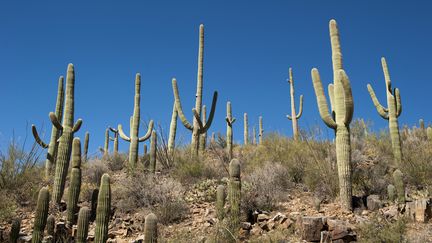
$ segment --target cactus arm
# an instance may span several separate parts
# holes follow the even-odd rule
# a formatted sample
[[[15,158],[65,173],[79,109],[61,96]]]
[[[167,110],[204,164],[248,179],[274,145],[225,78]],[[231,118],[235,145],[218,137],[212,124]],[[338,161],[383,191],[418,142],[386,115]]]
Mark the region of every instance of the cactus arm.
[[[330,115],[329,113],[327,101],[325,96],[324,93],[318,70],[314,67],[311,72],[312,76],[313,84],[314,88],[320,115],[322,119],[327,126],[331,128],[336,129],[337,125],[336,123]]]
[[[201,129],[204,125],[202,122],[202,120],[200,114],[198,114],[197,110],[194,108],[192,108],[192,112],[194,116],[194,117],[197,121],[198,124]]]
[[[118,133],[118,130],[114,128],[110,127],[108,128],[114,133]]]
[[[109,138],[110,141],[114,141],[114,138],[110,137]]]
[[[395,96],[396,100],[396,116],[399,117],[402,111],[402,105],[401,100],[400,93],[398,88],[395,88],[394,91]]]
[[[231,126],[233,125],[233,124],[236,120],[236,118],[232,118],[226,117],[225,119],[227,123]]]
[[[386,61],[384,57],[381,58],[382,67],[385,79],[386,87],[391,94],[392,92],[391,85],[391,81],[389,73],[388,68]]]
[[[341,82],[344,92],[345,115],[344,122],[348,127],[351,122],[353,117],[354,106],[351,87],[349,79],[344,70],[340,70],[339,73],[340,82]]]
[[[119,124],[118,127],[119,134],[122,139],[128,142],[132,141],[131,140],[124,132],[121,124]]]
[[[149,122],[148,129],[145,135],[139,138],[139,142],[143,142],[145,141],[151,136],[154,124],[153,120],[152,120]]]
[[[202,129],[200,129],[200,132],[203,133],[207,131],[210,127],[212,123],[213,120],[216,107],[217,100],[218,96],[218,92],[216,90],[213,95],[212,103],[210,112],[209,117],[206,123]]]
[[[45,149],[49,147],[49,145],[44,142],[43,141],[39,136],[35,125],[32,124],[32,132],[36,142],[43,148]]]
[[[371,85],[369,84],[368,83],[367,87],[372,100],[377,111],[381,117],[387,120],[389,119],[388,112],[387,112],[388,110],[383,107],[379,102]]]
[[[72,132],[77,132],[80,128],[82,124],[82,119],[78,119],[74,125],[72,129]]]
[[[300,99],[299,110],[296,116],[297,119],[300,119],[301,116],[303,111],[303,95],[300,95]]]
[[[63,129],[63,127],[59,121],[56,115],[54,114],[56,113],[50,112],[49,115],[49,117],[52,123],[58,130],[62,131]]]
[[[193,130],[193,124],[192,126],[188,120],[187,122],[187,119],[184,114],[183,111],[182,107],[178,90],[177,82],[175,78],[173,78],[172,81],[172,85],[175,101],[177,111],[180,119],[182,123],[187,129],[192,130]]]

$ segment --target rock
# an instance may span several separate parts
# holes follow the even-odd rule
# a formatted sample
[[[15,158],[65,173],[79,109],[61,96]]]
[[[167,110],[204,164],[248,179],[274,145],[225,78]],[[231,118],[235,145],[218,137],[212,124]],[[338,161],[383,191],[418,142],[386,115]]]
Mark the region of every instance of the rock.
[[[405,213],[408,218],[413,221],[415,221],[415,202],[406,202],[405,207]]]
[[[352,198],[353,208],[356,209],[358,208],[363,210],[367,208],[365,206],[366,202],[365,197],[361,197],[353,196]]]
[[[242,229],[246,230],[250,230],[252,227],[251,223],[247,222],[241,222],[240,226],[241,226]]]
[[[278,226],[279,227],[282,229],[286,229],[290,228],[293,224],[293,221],[291,219],[287,218],[283,220],[282,221]]]
[[[250,235],[257,236],[261,234],[262,230],[259,226],[255,225],[254,226],[250,231]]]
[[[323,231],[322,230],[321,235],[320,243],[332,243],[332,239],[331,234],[327,231]]]
[[[315,242],[319,242],[321,238],[321,231],[325,229],[324,228],[326,223],[326,218],[322,217],[300,217],[297,223],[298,223],[298,227],[302,240]]]
[[[328,219],[327,221],[328,229],[330,232],[331,238],[333,241],[341,239],[345,240],[342,242],[350,242],[356,239],[356,235],[353,231],[351,225],[341,220],[334,220]]]
[[[260,222],[267,221],[271,218],[267,215],[265,214],[259,214],[257,218],[257,222]]]
[[[23,236],[19,237],[17,242],[20,243],[26,243],[31,242],[32,238],[32,236],[30,235],[26,235],[28,236]]]
[[[391,219],[392,219],[396,218],[399,214],[399,213],[398,209],[396,205],[394,205],[389,207],[384,210],[383,209],[383,214],[386,218]]]
[[[375,211],[382,207],[382,201],[380,199],[379,195],[369,195],[366,200],[367,204],[367,209],[371,211]]]
[[[415,202],[415,219],[417,222],[426,223],[431,217],[432,216],[430,199],[417,199]]]

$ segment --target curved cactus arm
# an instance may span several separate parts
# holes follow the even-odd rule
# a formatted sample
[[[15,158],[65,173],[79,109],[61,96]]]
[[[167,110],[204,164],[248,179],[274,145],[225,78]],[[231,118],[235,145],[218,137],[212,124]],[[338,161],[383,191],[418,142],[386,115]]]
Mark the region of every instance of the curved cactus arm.
[[[394,91],[395,96],[396,100],[396,116],[399,117],[402,111],[402,105],[401,101],[400,92],[398,88],[395,88]]]
[[[45,149],[49,147],[49,145],[44,142],[43,141],[39,136],[35,125],[33,123],[32,125],[32,132],[36,142],[43,148]]]
[[[114,133],[118,133],[118,130],[114,128],[110,127],[108,128]]]
[[[301,116],[303,111],[303,95],[300,95],[299,111],[298,112],[296,116],[296,119],[300,119]]]
[[[290,115],[286,115],[287,119],[292,120],[292,117]]]
[[[82,124],[82,119],[78,119],[74,125],[72,129],[73,132],[77,132],[80,128]]]
[[[217,100],[218,94],[218,93],[216,90],[213,95],[212,103],[210,112],[209,117],[205,125],[205,126],[200,129],[200,133],[204,133],[205,132],[209,129],[211,125],[213,120],[216,107]]]
[[[143,142],[150,138],[150,136],[151,136],[154,125],[154,123],[152,119],[149,123],[148,128],[148,129],[145,135],[139,138],[139,142]]]
[[[119,134],[122,139],[126,141],[130,142],[131,140],[124,132],[121,124],[119,124],[118,127]]]
[[[200,128],[202,128],[204,125],[202,122],[201,116],[200,116],[195,108],[192,108],[192,112],[194,116],[194,117],[197,121]]]
[[[193,129],[193,127],[184,115],[182,107],[178,90],[177,82],[175,78],[173,78],[172,81],[172,85],[175,101],[177,111],[180,119],[183,125],[188,129],[192,131]]]
[[[352,93],[351,87],[349,79],[344,70],[340,70],[339,73],[339,78],[341,83],[343,87],[344,93],[345,115],[344,122],[348,127],[351,122],[353,117],[354,107]]]
[[[52,123],[58,130],[62,131],[63,129],[63,127],[55,114],[56,113],[50,112],[49,115],[49,117]]]
[[[227,117],[225,119],[227,123],[231,126],[233,125],[233,124],[236,120],[236,118],[229,119],[231,118]]]
[[[314,67],[311,72],[312,76],[313,84],[314,88],[320,115],[322,119],[327,126],[331,128],[336,129],[337,125],[336,123],[330,115],[329,113],[327,101],[323,90],[322,84],[318,70]]]
[[[388,110],[382,106],[379,102],[371,85],[369,84],[368,83],[367,87],[372,100],[377,111],[381,117],[387,120],[389,119],[388,112],[387,112]]]

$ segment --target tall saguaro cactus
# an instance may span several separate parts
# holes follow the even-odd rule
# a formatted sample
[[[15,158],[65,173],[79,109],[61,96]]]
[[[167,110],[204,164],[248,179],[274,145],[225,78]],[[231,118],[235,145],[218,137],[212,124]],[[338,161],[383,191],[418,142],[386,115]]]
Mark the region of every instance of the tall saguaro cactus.
[[[293,133],[294,138],[296,141],[299,137],[299,133],[298,120],[301,117],[303,109],[303,95],[300,95],[300,102],[299,109],[298,113],[296,113],[295,100],[295,96],[294,81],[293,77],[292,68],[289,68],[289,79],[288,81],[290,85],[290,89],[291,107],[291,116],[287,114],[287,118],[292,121]]]
[[[259,135],[258,133],[259,139],[259,144],[261,145],[263,141],[263,132],[264,134],[263,125],[263,119],[261,115],[259,118]]]
[[[182,109],[180,96],[178,90],[177,82],[175,78],[173,78],[172,83],[175,100],[176,108],[179,116],[182,123],[188,130],[192,131],[192,138],[191,142],[192,154],[194,156],[198,156],[199,148],[199,141],[200,135],[204,133],[208,130],[211,125],[213,118],[216,106],[217,98],[217,91],[214,92],[213,97],[211,109],[209,117],[205,125],[201,122],[202,99],[203,81],[203,66],[204,44],[204,27],[201,23],[199,34],[199,43],[198,62],[197,85],[195,108],[191,109],[194,115],[193,120],[193,124],[190,123],[185,116]]]
[[[43,148],[48,148],[45,165],[45,176],[48,177],[50,176],[52,168],[55,164],[57,154],[58,146],[58,139],[61,133],[60,129],[53,125],[51,130],[51,134],[50,143],[46,144],[39,136],[35,125],[32,125],[32,132],[35,139],[38,144]],[[63,112],[64,96],[64,80],[63,76],[60,76],[58,83],[57,99],[56,100],[55,114],[61,122]]]
[[[48,216],[49,202],[49,192],[47,187],[43,187],[39,192],[37,204],[33,229],[32,238],[32,243],[38,243],[42,242],[44,230],[45,228]]]
[[[396,165],[399,166],[402,161],[402,153],[400,135],[399,131],[398,118],[400,116],[402,109],[401,99],[399,89],[396,88],[392,90],[390,77],[386,61],[382,56],[381,61],[385,79],[387,100],[387,108],[383,107],[379,102],[371,85],[368,83],[367,87],[373,102],[380,116],[385,119],[389,121],[389,125],[390,135],[392,143],[393,154],[395,159]]]
[[[74,93],[75,75],[73,63],[68,65],[66,80],[66,91],[63,123],[61,125],[60,120],[61,120],[55,113],[51,112],[49,115],[52,123],[57,129],[61,131],[61,135],[59,139],[58,151],[56,159],[56,165],[54,182],[53,191],[53,202],[59,204],[63,195],[65,183],[69,166],[69,163],[71,155],[72,142],[75,131],[76,132],[79,130],[82,124],[82,120],[78,119],[74,125]]]
[[[247,113],[244,113],[244,145],[248,145],[249,134],[248,119]]]
[[[150,171],[151,173],[155,173],[156,169],[157,145],[157,136],[156,131],[153,130],[152,132],[150,144]]]
[[[227,104],[227,115],[225,119],[227,123],[227,133],[226,138],[227,146],[227,150],[229,157],[229,159],[232,159],[233,155],[233,137],[232,126],[236,119],[232,116],[231,102],[228,101]]]
[[[110,178],[108,174],[104,174],[101,179],[101,183],[99,191],[98,198],[96,213],[96,221],[95,236],[94,243],[105,243],[108,238],[108,230],[111,208],[111,197]]]
[[[252,135],[252,141],[253,145],[256,145],[257,144],[256,137],[256,130],[255,126],[253,126]]]
[[[109,152],[109,140],[110,142],[109,135],[109,129],[108,127],[105,131],[105,138],[104,142],[103,155],[104,157],[108,156]]]
[[[87,162],[88,158],[88,154],[89,138],[89,132],[86,132],[85,135],[84,147],[83,160],[85,162]]]
[[[174,100],[172,115],[170,125],[170,129],[168,141],[168,151],[171,155],[173,153],[175,146],[175,142],[177,127],[177,121],[178,113],[176,109],[176,105]]]
[[[150,121],[147,132],[143,137],[138,137],[139,133],[140,113],[140,95],[141,81],[141,77],[139,73],[136,74],[135,85],[134,110],[132,118],[130,124],[130,136],[128,137],[124,132],[121,124],[118,125],[118,129],[120,137],[125,141],[130,142],[129,155],[129,169],[134,169],[138,161],[138,146],[140,142],[143,142],[150,138],[153,127],[153,120]]]
[[[118,141],[119,133],[117,129],[110,127],[108,128],[110,129],[112,133],[113,131],[114,136],[109,138],[114,143],[113,146],[113,152],[115,155],[118,154]]]
[[[76,222],[76,215],[78,207],[78,203],[81,186],[81,147],[81,143],[79,138],[74,138],[72,148],[72,156],[71,160],[72,166],[68,196],[67,209],[67,221],[69,225],[74,225]]]
[[[320,115],[325,124],[336,131],[336,153],[339,182],[340,196],[343,206],[347,210],[352,210],[352,181],[351,177],[352,173],[351,158],[350,133],[349,126],[353,116],[354,107],[352,93],[349,79],[344,70],[342,64],[342,56],[337,25],[336,20],[331,20],[329,24],[332,53],[333,73],[333,83],[329,85],[330,104],[335,113],[334,117],[330,114],[319,73],[317,69],[313,68],[311,72],[314,88]]]
[[[207,131],[206,131],[200,135],[200,139],[199,143],[200,151],[205,151],[206,147],[207,139]],[[202,124],[205,125],[206,123],[206,107],[204,104],[202,107]]]

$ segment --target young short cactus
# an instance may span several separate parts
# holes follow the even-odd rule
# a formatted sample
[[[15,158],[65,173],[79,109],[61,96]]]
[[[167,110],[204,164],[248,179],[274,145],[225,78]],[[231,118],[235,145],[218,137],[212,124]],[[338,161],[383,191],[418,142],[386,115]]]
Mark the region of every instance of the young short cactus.
[[[109,137],[110,140],[113,141],[114,145],[113,143],[113,151],[114,155],[117,155],[118,153],[118,143],[119,133],[117,129],[110,127],[109,126],[110,131],[114,133],[114,136],[113,137]]]
[[[77,230],[75,240],[76,243],[86,243],[87,241],[88,231],[89,227],[90,215],[91,214],[90,210],[86,207],[82,207],[79,212],[78,217]]]
[[[128,137],[124,132],[121,124],[118,125],[118,129],[120,137],[125,141],[130,142],[129,155],[129,169],[132,170],[136,165],[138,161],[138,146],[140,142],[143,142],[150,138],[151,132],[153,129],[153,120],[150,121],[147,132],[143,137],[138,137],[139,133],[140,113],[140,97],[141,81],[141,77],[139,73],[136,74],[135,85],[134,110],[132,118],[130,124],[130,136]]]
[[[227,115],[225,119],[227,124],[227,133],[226,137],[227,147],[227,152],[230,160],[231,159],[233,158],[233,137],[232,126],[236,119],[232,116],[231,102],[228,101],[227,104]]]
[[[17,243],[17,241],[19,237],[21,222],[19,219],[14,219],[12,222],[11,229],[10,233],[9,238],[10,243]]]
[[[333,83],[329,85],[330,102],[334,116],[330,114],[319,73],[317,69],[313,68],[311,72],[314,88],[320,115],[325,124],[336,131],[336,155],[338,171],[340,196],[344,210],[352,211],[352,182],[351,175],[352,173],[351,160],[350,132],[349,128],[353,115],[354,110],[352,93],[349,79],[344,70],[342,64],[342,57],[337,24],[335,20],[331,20],[329,24],[332,52],[333,74]]]
[[[81,162],[81,144],[79,138],[74,138],[72,148],[72,156],[71,160],[72,165],[68,195],[67,208],[67,222],[70,226],[76,224],[76,215],[78,207],[78,203],[81,186],[81,168],[80,170]]]
[[[248,121],[248,117],[247,113],[244,113],[244,145],[248,145],[249,141],[249,134]]]
[[[385,79],[387,99],[387,108],[383,107],[379,102],[371,85],[369,83],[367,86],[369,92],[375,107],[381,117],[389,121],[389,126],[390,134],[392,145],[393,153],[396,165],[396,166],[400,166],[402,159],[402,154],[400,134],[399,132],[398,117],[400,116],[402,109],[401,99],[399,89],[396,88],[392,90],[390,77],[386,61],[382,56],[381,61]]]
[[[405,203],[405,185],[403,179],[403,173],[398,169],[396,169],[393,173],[393,178],[396,190],[397,196],[397,202],[400,203]]]
[[[157,233],[157,224],[158,220],[156,215],[152,213],[150,213],[145,217],[144,234],[144,243],[157,243],[158,234]]]
[[[236,232],[240,224],[240,214],[241,192],[241,181],[240,172],[241,174],[240,164],[237,159],[232,159],[229,165],[229,176],[230,174],[229,183],[228,196],[230,204],[230,213],[229,228],[231,232]]]
[[[88,154],[89,138],[89,132],[86,132],[85,135],[84,146],[83,161],[83,162],[87,162],[88,158]]]
[[[225,191],[225,186],[221,185],[220,184],[217,188],[216,195],[216,212],[218,220],[221,221],[224,219],[225,215],[225,208],[224,210],[226,194]]]
[[[207,131],[206,131],[200,135],[200,139],[199,143],[200,151],[205,151],[206,147],[207,137]],[[204,104],[202,107],[202,124],[205,125],[206,123],[206,107]]]
[[[39,243],[42,241],[47,220],[49,207],[49,192],[47,187],[43,187],[39,192],[37,204],[36,208],[35,217],[32,236],[32,243]]]
[[[94,243],[105,243],[108,238],[108,228],[111,210],[111,197],[110,178],[108,174],[104,174],[102,177],[98,196],[98,200],[96,212],[96,221],[95,236]]]
[[[292,68],[289,68],[289,77],[288,81],[290,85],[291,108],[291,116],[287,114],[287,118],[292,121],[293,132],[293,136],[296,141],[299,137],[299,133],[298,120],[301,117],[303,109],[303,95],[300,95],[300,101],[299,110],[296,114],[295,99],[294,92],[295,94],[294,85],[294,81],[292,72]]]
[[[263,125],[263,119],[261,115],[259,118],[259,135],[258,133],[259,139],[259,144],[261,145],[263,141],[263,132],[264,134]]]
[[[173,78],[172,83],[175,100],[176,108],[180,119],[183,125],[192,132],[191,148],[193,156],[198,156],[199,148],[199,141],[200,135],[204,133],[208,130],[212,123],[216,106],[217,98],[217,93],[215,90],[213,97],[211,109],[209,117],[205,125],[201,121],[202,100],[203,80],[203,63],[204,41],[204,26],[200,24],[199,39],[198,66],[197,83],[197,87],[195,107],[192,111],[194,115],[193,120],[193,125],[188,121],[185,116],[182,109],[180,96],[178,90],[177,82],[175,78]]]
[[[175,147],[175,142],[177,127],[177,121],[178,113],[176,109],[176,105],[174,100],[172,115],[170,125],[170,129],[168,141],[168,153],[172,155],[173,152]]]
[[[48,216],[46,225],[46,229],[47,235],[52,236],[56,235],[55,234],[55,217],[53,215],[49,215],[51,216]]]
[[[39,136],[35,125],[32,125],[32,132],[35,139],[38,144],[43,148],[48,148],[45,164],[45,176],[48,178],[50,175],[56,159],[58,147],[58,139],[60,135],[61,131],[60,129],[53,125],[51,131],[51,136],[49,144],[44,143]],[[56,104],[55,111],[55,115],[61,120],[62,118],[64,98],[64,79],[62,75],[58,81],[58,87]]]
[[[74,93],[75,75],[73,63],[68,65],[66,80],[66,92],[63,123],[60,123],[61,119],[55,113],[51,112],[50,117],[52,124],[57,127],[57,129],[61,131],[61,135],[59,139],[58,151],[56,159],[56,165],[54,182],[53,191],[53,202],[59,204],[63,195],[71,154],[72,142],[74,135],[80,128],[82,124],[82,120],[78,119],[74,125]]]
[[[157,136],[156,131],[153,130],[152,132],[150,146],[150,171],[151,173],[155,173],[156,172],[156,168],[157,150]]]

